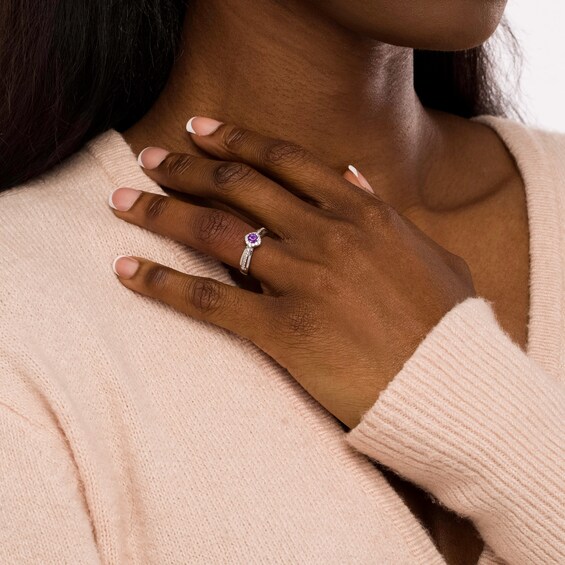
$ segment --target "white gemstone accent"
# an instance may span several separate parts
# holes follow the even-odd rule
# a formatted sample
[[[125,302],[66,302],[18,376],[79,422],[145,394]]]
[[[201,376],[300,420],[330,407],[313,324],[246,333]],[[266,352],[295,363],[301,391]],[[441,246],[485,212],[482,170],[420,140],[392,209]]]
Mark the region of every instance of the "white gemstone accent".
[[[240,268],[245,274],[248,271],[251,260],[253,249],[249,247],[246,247],[242,254],[240,261]]]

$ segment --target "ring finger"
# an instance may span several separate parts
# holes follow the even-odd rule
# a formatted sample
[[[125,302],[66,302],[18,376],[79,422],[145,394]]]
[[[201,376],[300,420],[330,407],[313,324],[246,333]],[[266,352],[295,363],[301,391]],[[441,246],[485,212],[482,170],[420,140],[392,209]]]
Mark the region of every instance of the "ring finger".
[[[241,255],[246,246],[244,239],[246,234],[256,230],[250,225],[227,211],[193,205],[169,196],[164,196],[121,186],[110,195],[109,203],[118,217],[128,222],[168,237],[212,256],[233,267],[239,268]],[[267,236],[262,238],[262,244],[254,249],[249,274],[258,279],[270,283],[280,279],[288,269],[286,263],[288,259],[281,241]]]

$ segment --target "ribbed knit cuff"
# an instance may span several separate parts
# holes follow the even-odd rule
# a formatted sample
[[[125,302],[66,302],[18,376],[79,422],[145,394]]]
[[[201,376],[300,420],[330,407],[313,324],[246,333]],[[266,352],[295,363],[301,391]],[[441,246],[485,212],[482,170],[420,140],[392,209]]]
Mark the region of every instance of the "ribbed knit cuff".
[[[467,299],[448,312],[424,340],[358,425],[344,436],[351,446],[388,467],[428,491],[445,506],[474,521],[483,538],[499,556],[511,563],[534,562],[565,563],[564,419],[564,386],[547,373],[515,344],[499,325],[489,302],[481,297]]]

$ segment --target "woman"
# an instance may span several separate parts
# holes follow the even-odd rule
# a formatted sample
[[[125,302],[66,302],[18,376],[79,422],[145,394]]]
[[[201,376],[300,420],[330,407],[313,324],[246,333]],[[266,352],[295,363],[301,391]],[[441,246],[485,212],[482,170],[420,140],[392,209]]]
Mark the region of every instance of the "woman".
[[[214,0],[125,2],[115,5],[59,0],[38,11],[24,2],[4,2],[2,74],[4,78],[2,192],[2,325],[0,563],[562,563],[565,559],[563,464],[563,410],[565,178],[565,137],[536,131],[501,117],[500,99],[485,73],[483,44],[501,21],[504,1],[334,1]]]

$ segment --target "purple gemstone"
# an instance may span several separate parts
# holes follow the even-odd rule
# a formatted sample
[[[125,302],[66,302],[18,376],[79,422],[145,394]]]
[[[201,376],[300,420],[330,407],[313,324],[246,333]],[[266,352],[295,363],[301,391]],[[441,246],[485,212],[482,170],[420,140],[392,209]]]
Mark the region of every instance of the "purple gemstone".
[[[252,233],[248,236],[248,240],[250,243],[254,243],[258,241],[258,237],[257,234],[253,233]]]

